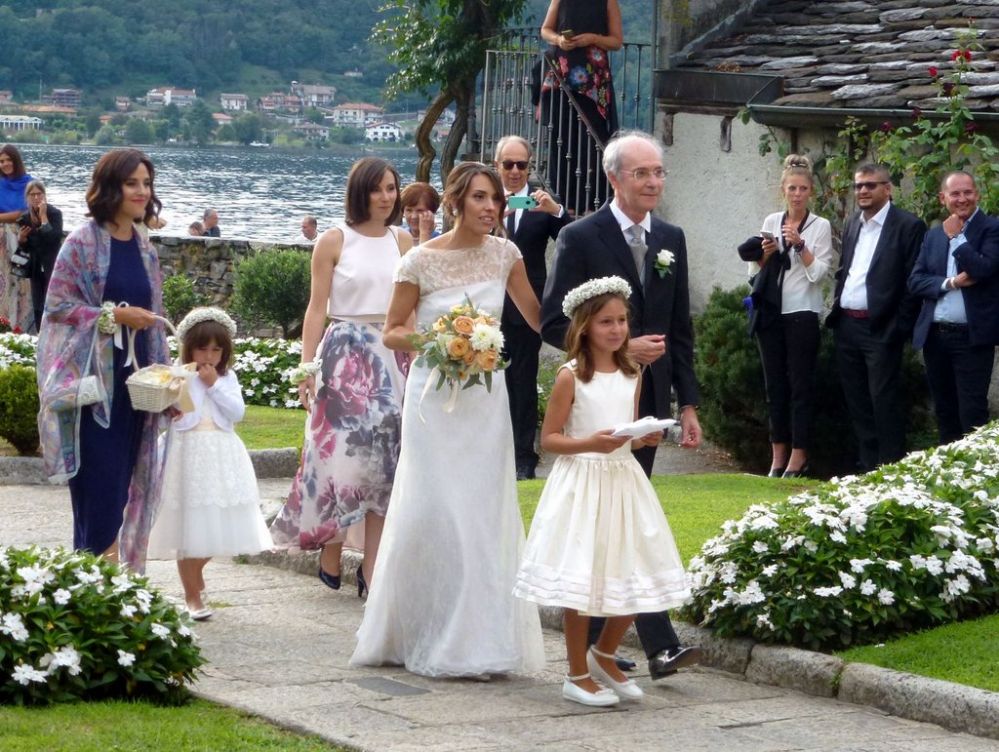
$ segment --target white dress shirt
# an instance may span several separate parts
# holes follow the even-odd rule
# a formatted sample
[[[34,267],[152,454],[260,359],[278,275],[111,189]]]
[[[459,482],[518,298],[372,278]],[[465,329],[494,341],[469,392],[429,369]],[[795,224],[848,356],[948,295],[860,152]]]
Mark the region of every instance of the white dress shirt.
[[[953,254],[956,249],[967,242],[964,232],[965,228],[980,210],[976,208],[975,212],[971,215],[959,234],[949,240],[946,277],[941,288],[947,291],[937,302],[934,308],[933,321],[936,323],[967,324],[967,317],[962,288],[948,290],[946,286],[948,280],[958,274],[956,259]]]
[[[621,210],[615,198],[610,204],[610,208],[615,218],[619,224],[626,241],[630,241],[629,229],[636,224],[636,223]],[[651,213],[646,213],[645,217],[638,223],[648,234],[651,230]],[[649,239],[646,237],[646,244]]]
[[[891,204],[887,202],[871,219],[862,219],[859,233],[856,242],[853,257],[840,299],[841,308],[861,311],[865,311],[869,308],[866,280]]]

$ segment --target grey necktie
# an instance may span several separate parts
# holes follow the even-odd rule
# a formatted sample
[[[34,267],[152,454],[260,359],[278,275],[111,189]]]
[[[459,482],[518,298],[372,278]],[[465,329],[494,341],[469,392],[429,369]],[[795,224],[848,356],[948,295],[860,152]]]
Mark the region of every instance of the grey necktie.
[[[645,270],[645,258],[648,248],[645,242],[645,231],[641,225],[635,224],[628,230],[629,238],[629,246],[635,262],[640,282],[644,284]]]

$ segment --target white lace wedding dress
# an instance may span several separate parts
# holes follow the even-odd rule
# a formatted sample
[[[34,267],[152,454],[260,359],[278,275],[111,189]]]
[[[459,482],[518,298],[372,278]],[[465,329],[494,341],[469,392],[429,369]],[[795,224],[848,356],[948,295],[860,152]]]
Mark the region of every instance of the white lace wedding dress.
[[[524,530],[517,501],[512,432],[506,388],[501,372],[493,379],[491,393],[480,385],[460,392],[453,412],[444,412],[449,389],[423,391],[430,371],[413,365],[408,378],[403,410],[401,452],[370,592],[351,665],[403,664],[410,672],[431,676],[462,676],[540,670],[544,661],[541,631],[536,605],[514,598],[512,591],[524,543]],[[395,279],[420,286],[416,326],[424,328],[468,296],[476,306],[500,316],[508,273],[521,254],[511,242],[488,236],[481,247],[461,250],[415,248],[400,260]]]

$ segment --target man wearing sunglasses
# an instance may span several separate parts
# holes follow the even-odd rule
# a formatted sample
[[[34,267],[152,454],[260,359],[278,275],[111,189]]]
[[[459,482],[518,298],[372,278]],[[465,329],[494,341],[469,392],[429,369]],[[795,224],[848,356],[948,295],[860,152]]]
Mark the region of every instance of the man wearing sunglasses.
[[[905,420],[901,380],[901,367],[904,344],[911,334],[920,305],[918,298],[908,292],[907,283],[926,230],[925,223],[914,215],[898,208],[891,202],[892,186],[889,171],[882,165],[864,164],[854,174],[855,199],[858,210],[848,220],[843,231],[841,265],[837,273],[833,305],[825,323],[834,329],[837,367],[858,444],[859,470],[866,472],[881,464],[898,460],[905,452]]]
[[[530,144],[518,135],[505,136],[496,144],[495,161],[507,198],[532,199],[533,207],[509,207],[503,221],[507,236],[515,243],[523,256],[529,280],[537,297],[541,299],[547,277],[545,256],[548,244],[572,218],[544,189],[531,190],[528,182],[531,154]],[[505,300],[500,326],[505,340],[504,355],[509,361],[506,378],[514,437],[517,480],[534,479],[538,458],[535,448],[535,439],[538,421],[537,402],[537,378],[541,337],[525,321],[508,295]]]

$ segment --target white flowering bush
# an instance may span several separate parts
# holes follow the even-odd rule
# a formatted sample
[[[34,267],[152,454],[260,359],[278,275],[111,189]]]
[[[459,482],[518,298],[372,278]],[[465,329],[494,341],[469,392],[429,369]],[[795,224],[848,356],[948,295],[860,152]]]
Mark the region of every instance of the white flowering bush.
[[[296,386],[289,381],[292,370],[299,364],[301,353],[301,341],[265,338],[248,337],[235,339],[233,365],[238,376],[247,404],[294,409],[301,407]],[[34,367],[37,338],[31,335],[6,333],[0,335],[0,370],[16,363]],[[176,357],[177,347],[175,339],[171,337],[169,341],[172,353]]]
[[[59,549],[0,547],[0,704],[33,704],[108,697],[145,697],[173,703],[185,699],[186,688],[203,662],[188,619],[145,580],[95,555]]]
[[[686,614],[722,636],[743,636],[818,649],[881,641],[887,636],[987,612],[999,611],[999,424],[991,424],[952,444],[918,453],[861,477],[845,477],[770,506],[753,505],[740,520],[724,522],[722,534],[706,542],[690,566],[694,596]]]
[[[7,368],[12,365],[21,365],[34,367],[36,362],[36,346],[37,338],[31,335],[11,333],[0,333],[0,370]]]

